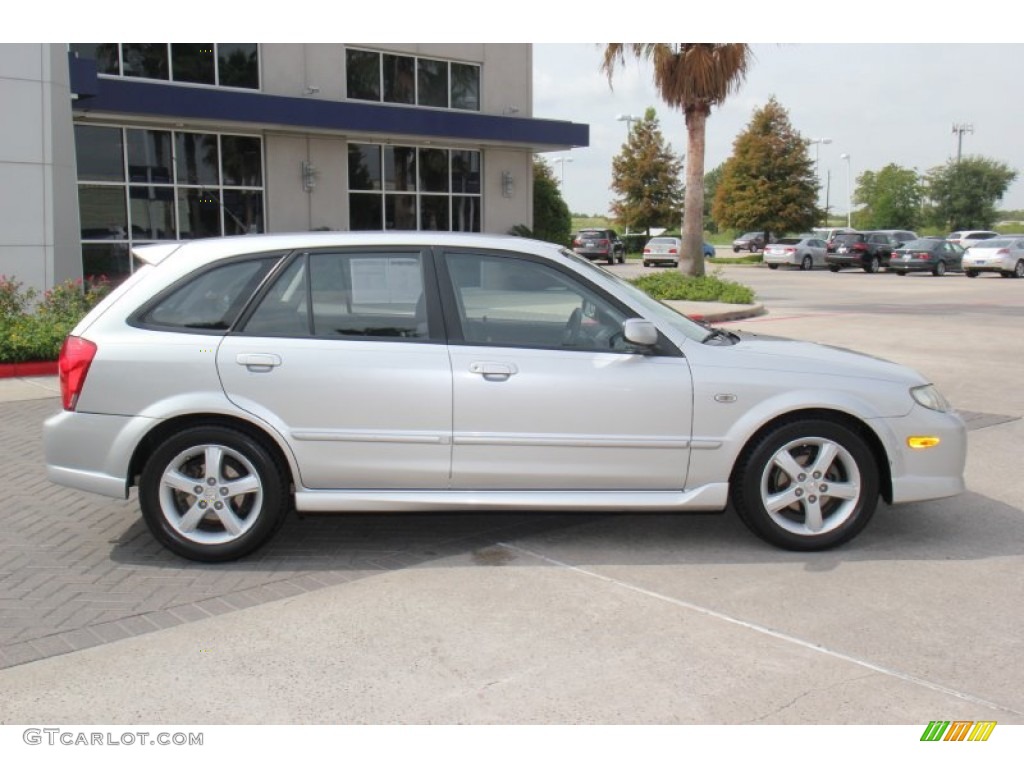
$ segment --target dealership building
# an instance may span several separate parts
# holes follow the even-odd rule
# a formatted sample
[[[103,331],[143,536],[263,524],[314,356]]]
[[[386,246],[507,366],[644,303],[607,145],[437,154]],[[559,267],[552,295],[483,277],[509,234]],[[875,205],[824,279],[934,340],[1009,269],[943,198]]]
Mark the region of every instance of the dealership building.
[[[39,289],[82,276],[121,279],[132,271],[131,245],[248,233],[320,230],[428,230],[502,233],[532,221],[532,155],[589,145],[589,126],[534,117],[532,110],[532,50],[529,44],[422,44],[93,43],[87,44],[1,44],[0,54],[0,273]]]

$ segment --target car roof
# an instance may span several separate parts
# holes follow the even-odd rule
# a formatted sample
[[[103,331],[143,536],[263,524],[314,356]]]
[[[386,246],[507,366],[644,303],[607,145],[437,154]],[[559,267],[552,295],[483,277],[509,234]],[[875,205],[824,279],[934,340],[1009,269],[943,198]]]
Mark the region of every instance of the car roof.
[[[408,231],[326,232],[318,231],[272,234],[259,234],[232,236],[132,246],[132,253],[144,263],[157,265],[173,254],[214,261],[238,255],[291,250],[302,248],[408,246],[440,246],[508,249],[548,256],[560,249],[558,245],[512,235],[423,231]]]

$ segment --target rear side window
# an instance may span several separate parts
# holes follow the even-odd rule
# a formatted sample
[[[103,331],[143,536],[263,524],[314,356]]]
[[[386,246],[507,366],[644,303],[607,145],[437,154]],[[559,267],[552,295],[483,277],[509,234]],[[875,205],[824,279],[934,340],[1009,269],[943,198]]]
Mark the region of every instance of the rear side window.
[[[275,257],[234,262],[203,271],[157,299],[156,303],[144,309],[135,322],[142,325],[174,330],[201,332],[227,332],[260,283],[279,258]]]

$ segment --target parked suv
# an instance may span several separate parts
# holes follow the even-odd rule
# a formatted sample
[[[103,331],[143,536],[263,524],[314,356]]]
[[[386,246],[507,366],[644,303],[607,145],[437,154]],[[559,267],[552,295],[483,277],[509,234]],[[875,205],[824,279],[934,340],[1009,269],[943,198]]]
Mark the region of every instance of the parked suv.
[[[604,258],[610,264],[625,262],[625,245],[613,229],[591,229],[587,228],[580,231],[574,239],[573,244],[574,252],[592,261]]]
[[[836,235],[829,244],[825,262],[833,273],[843,268],[859,267],[869,273],[876,273],[889,266],[893,249],[908,241],[917,239],[915,234],[909,231],[887,230],[886,231],[850,232]]]

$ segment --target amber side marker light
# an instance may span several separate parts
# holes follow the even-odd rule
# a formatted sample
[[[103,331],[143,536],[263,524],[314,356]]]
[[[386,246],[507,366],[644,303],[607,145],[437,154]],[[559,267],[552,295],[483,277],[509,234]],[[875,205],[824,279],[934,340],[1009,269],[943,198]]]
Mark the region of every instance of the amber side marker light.
[[[907,438],[907,443],[910,448],[915,449],[924,449],[937,446],[941,441],[939,437],[931,436],[912,436]]]

